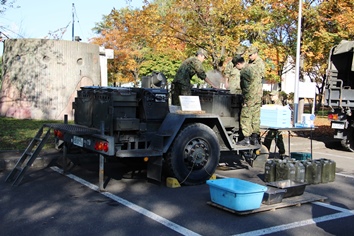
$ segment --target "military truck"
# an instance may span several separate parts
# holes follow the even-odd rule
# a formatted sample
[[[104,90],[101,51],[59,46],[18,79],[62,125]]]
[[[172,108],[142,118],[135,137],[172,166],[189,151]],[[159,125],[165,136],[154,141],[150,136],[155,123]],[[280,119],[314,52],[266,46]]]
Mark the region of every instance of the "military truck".
[[[331,109],[327,117],[331,120],[331,128],[334,129],[334,138],[341,140],[342,147],[354,153],[354,119],[353,115],[354,103],[354,63],[353,59],[354,53],[354,41],[342,41],[330,50],[329,56],[325,87],[325,105],[329,106]]]
[[[257,163],[262,167],[265,163],[269,151],[263,146],[240,146],[235,144],[240,137],[239,116],[241,110],[242,100],[241,95],[230,94],[228,90],[210,89],[192,89],[192,95],[199,97],[201,109],[196,111],[183,111],[178,107],[169,106],[169,95],[168,90],[157,86],[166,86],[161,81],[162,76],[158,77],[155,73],[154,78],[147,78],[150,82],[144,82],[146,88],[132,88],[91,86],[83,87],[77,91],[77,95],[73,103],[74,117],[74,124],[65,123],[44,125],[54,130],[55,137],[67,148],[75,147],[104,156],[107,165],[112,161],[118,161],[128,165],[140,164],[146,167],[148,179],[162,181],[162,176],[173,177],[181,184],[188,185],[194,185],[203,183],[213,175],[219,163],[221,154],[225,152],[237,159],[246,161],[251,164]]]

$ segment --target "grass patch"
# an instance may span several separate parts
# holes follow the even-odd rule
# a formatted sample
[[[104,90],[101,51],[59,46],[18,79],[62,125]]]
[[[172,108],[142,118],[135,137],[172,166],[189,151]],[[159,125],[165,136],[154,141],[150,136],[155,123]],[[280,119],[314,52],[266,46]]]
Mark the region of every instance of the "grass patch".
[[[8,150],[12,150],[21,151],[26,149],[30,142],[34,137],[43,124],[48,123],[63,123],[63,121],[34,120],[22,120],[4,117],[0,117],[0,151]],[[51,134],[48,140],[43,149],[48,149],[54,147],[54,136],[55,135]]]

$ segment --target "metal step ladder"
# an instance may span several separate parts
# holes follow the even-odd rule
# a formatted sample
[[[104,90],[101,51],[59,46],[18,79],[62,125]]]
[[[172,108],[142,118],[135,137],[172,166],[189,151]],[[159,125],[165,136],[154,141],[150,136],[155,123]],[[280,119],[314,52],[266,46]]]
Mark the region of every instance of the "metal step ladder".
[[[44,125],[39,129],[39,130],[26,149],[16,164],[14,168],[10,173],[6,179],[5,182],[10,182],[14,183],[11,185],[15,186],[19,185],[23,178],[25,173],[29,167],[33,164],[34,160],[35,160],[50,136],[50,132],[51,128]],[[43,132],[45,127],[49,129],[47,131],[44,135]]]

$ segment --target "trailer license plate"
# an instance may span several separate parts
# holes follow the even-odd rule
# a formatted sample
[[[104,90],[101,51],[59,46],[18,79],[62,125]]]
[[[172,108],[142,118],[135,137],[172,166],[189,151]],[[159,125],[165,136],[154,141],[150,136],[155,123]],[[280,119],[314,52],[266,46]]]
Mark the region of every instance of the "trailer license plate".
[[[336,129],[344,129],[344,123],[336,123],[332,122],[331,127],[331,128]]]
[[[73,144],[80,147],[83,147],[83,138],[75,136],[73,136]]]

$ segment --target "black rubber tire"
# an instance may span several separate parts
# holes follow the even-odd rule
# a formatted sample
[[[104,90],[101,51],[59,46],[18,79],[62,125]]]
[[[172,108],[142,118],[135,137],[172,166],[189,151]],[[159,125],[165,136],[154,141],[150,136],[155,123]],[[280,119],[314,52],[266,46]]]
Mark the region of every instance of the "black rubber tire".
[[[166,162],[170,177],[174,177],[178,180],[180,184],[189,185],[196,185],[205,183],[205,181],[209,179],[214,172],[219,162],[220,156],[220,149],[217,136],[211,128],[204,124],[200,123],[193,123],[183,127],[175,139],[166,157]]]
[[[341,140],[341,144],[343,147],[344,148],[349,151],[354,152],[354,128],[350,126],[349,126],[346,131],[346,138]]]

